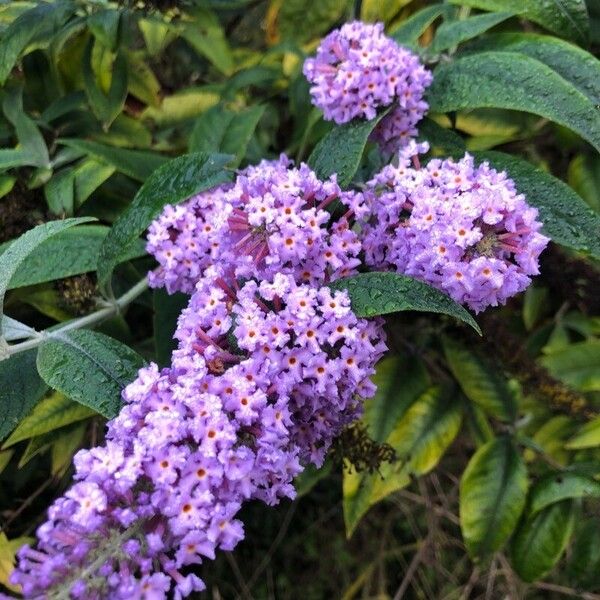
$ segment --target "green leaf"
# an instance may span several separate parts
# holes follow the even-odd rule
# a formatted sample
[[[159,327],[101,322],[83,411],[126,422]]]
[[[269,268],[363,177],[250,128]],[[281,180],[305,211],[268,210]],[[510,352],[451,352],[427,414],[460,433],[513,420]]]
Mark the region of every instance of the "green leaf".
[[[429,48],[429,52],[434,53],[438,53],[458,45],[479,35],[508,19],[514,16],[514,12],[500,12],[473,16],[462,20],[445,22],[437,29],[435,36]]]
[[[25,233],[12,243],[9,247],[0,257],[0,316],[2,313],[4,296],[12,278],[23,261],[41,244],[46,240],[66,229],[79,224],[96,220],[90,217],[81,217],[83,218],[66,219],[62,221],[55,221],[46,223],[38,226]]]
[[[211,154],[200,152],[178,157],[159,168],[147,179],[136,195],[132,202],[116,221],[101,247],[98,265],[98,277],[100,285],[106,285],[116,264],[127,249],[158,215],[166,204],[176,204],[194,195],[225,182],[229,177],[223,168],[231,161],[231,155]]]
[[[61,475],[71,464],[75,453],[82,445],[86,429],[84,423],[79,425],[71,426],[61,430],[59,435],[52,445],[51,452],[51,471],[52,475],[57,476]]]
[[[70,138],[61,138],[58,143],[79,150],[115,167],[118,171],[138,181],[144,181],[158,168],[167,162],[168,158],[157,153],[133,150],[104,145],[93,141]]]
[[[188,42],[193,49],[205,57],[218,69],[224,74],[228,75],[232,73],[234,66],[232,54],[227,39],[216,15],[207,9],[195,8],[193,12],[195,20],[184,24],[180,33],[183,38]]]
[[[492,50],[497,51],[517,52],[528,56],[545,64],[570,83],[595,104],[600,104],[600,62],[596,57],[571,43],[550,36],[531,33],[506,33],[490,34],[472,42],[466,48],[467,52]]]
[[[484,445],[473,455],[462,476],[460,486],[460,520],[462,533],[469,555],[478,560],[493,553],[501,548],[511,535],[525,506],[528,483],[526,468],[522,458],[509,437],[503,436]]]
[[[110,50],[114,51],[118,47],[121,16],[121,10],[106,9],[94,13],[88,16],[87,21],[87,25],[94,36],[100,42]]]
[[[541,358],[542,365],[554,376],[573,388],[583,392],[600,391],[600,340],[594,339],[569,345],[548,355]]]
[[[10,540],[6,536],[3,532],[0,532],[0,584],[4,586],[13,592],[20,593],[20,587],[10,583],[10,576],[14,569],[16,561],[16,554],[20,547],[26,544],[32,544],[31,538],[26,537],[22,537]]]
[[[434,154],[463,154],[466,149],[465,142],[461,136],[449,129],[444,128],[433,120],[426,117],[419,123],[419,140],[428,142]]]
[[[559,560],[567,545],[573,531],[575,520],[575,505],[573,501],[566,500],[553,504],[529,518],[520,526],[512,541],[511,548],[511,562],[518,575],[526,582],[531,582],[541,578],[549,572]]]
[[[498,367],[492,365],[460,343],[448,337],[444,337],[443,342],[444,350],[448,365],[461,387],[466,396],[488,413],[504,421],[514,421],[517,414],[517,404],[505,378],[498,371]]]
[[[344,497],[343,504],[347,535],[350,537],[362,517],[370,507],[390,494],[404,487],[410,483],[412,475],[422,475],[432,470],[437,464],[458,433],[462,419],[460,400],[453,389],[443,390],[436,387],[426,391],[406,410],[394,427],[386,441],[396,450],[396,462],[381,465],[379,473],[351,472],[344,472],[343,493]]]
[[[569,440],[565,445],[566,448],[572,450],[577,450],[596,447],[600,446],[600,417],[599,417],[585,424],[578,433],[571,438]]]
[[[434,72],[434,80],[426,95],[432,112],[449,112],[484,107],[512,109],[533,113],[569,128],[600,150],[600,116],[594,104],[584,95],[545,64],[537,60],[516,52],[499,52],[489,51],[466,56],[451,62],[440,64]]]
[[[50,36],[66,19],[74,8],[70,2],[58,2],[52,3],[42,2],[19,16],[3,31],[0,41],[0,85],[4,84],[20,56],[30,43],[45,36]]]
[[[547,314],[550,306],[549,301],[549,293],[548,288],[535,285],[531,285],[526,291],[524,297],[522,314],[525,327],[527,331],[531,331],[543,316]]]
[[[93,112],[102,123],[105,131],[122,111],[127,94],[128,86],[128,76],[127,59],[123,52],[117,53],[111,69],[111,80],[109,89],[106,96],[98,84],[92,66],[92,52],[94,44],[94,39],[90,37],[83,58],[83,77],[86,95]]]
[[[567,569],[569,577],[579,589],[596,589],[600,584],[600,523],[597,517],[594,517],[577,523],[578,527],[574,536]]]
[[[399,26],[390,31],[389,35],[400,44],[412,47],[416,46],[418,39],[438,17],[449,14],[451,7],[444,4],[436,4],[421,9],[413,14],[407,19],[401,22]]]
[[[99,250],[109,231],[109,227],[98,225],[83,226],[66,230],[43,242],[37,247],[24,260],[11,278],[7,289],[13,289],[65,278],[84,273],[96,271]],[[127,253],[121,257],[122,261],[129,260],[145,255],[144,245],[140,240],[139,244],[129,247]],[[0,257],[6,251],[6,247],[0,247]]]
[[[238,166],[245,155],[248,145],[265,110],[265,106],[255,106],[236,113],[227,109],[221,105],[217,105],[204,113],[197,119],[191,134],[189,146],[191,152],[203,151],[208,152],[219,152],[235,156],[232,166]]]
[[[176,125],[195,118],[220,101],[222,87],[217,85],[206,85],[186,88],[177,91],[171,95],[163,98],[159,106],[150,106],[146,108],[140,117],[144,122],[152,122],[158,127],[166,127]],[[228,79],[229,84],[235,79],[234,75]]]
[[[380,21],[387,22],[394,18],[394,17],[401,9],[413,0],[362,0],[360,7],[360,20],[367,22],[376,22]]]
[[[0,149],[0,170],[5,170],[10,168],[30,165],[34,159],[29,154],[22,150],[4,149]]]
[[[334,127],[326,136],[322,138],[313,150],[308,160],[308,164],[315,172],[320,179],[328,179],[332,174],[337,174],[337,181],[342,188],[346,187],[351,181],[359,166],[363,152],[369,137],[375,127],[387,111],[369,121],[359,120],[354,120],[339,126]]]
[[[47,384],[79,403],[89,407],[107,418],[114,418],[118,413],[121,406],[121,393],[124,387],[135,379],[138,370],[143,364],[143,360],[135,351],[110,337],[90,330],[81,329],[50,334],[48,339],[39,346],[37,361],[38,371]]]
[[[600,498],[600,483],[589,477],[573,472],[563,472],[546,476],[535,485],[531,491],[528,512],[529,518],[554,503],[567,499],[582,498]]]
[[[579,154],[570,163],[568,169],[568,183],[585,201],[596,213],[600,213],[600,155],[589,155]]]
[[[484,10],[493,11],[513,11],[553,32],[557,35],[583,43],[587,42],[589,31],[589,20],[584,0],[555,0],[548,2],[537,0],[451,0],[451,2]]]
[[[150,106],[157,107],[160,105],[161,97],[161,85],[153,71],[146,63],[143,57],[137,53],[131,52],[127,52],[128,66],[128,78],[129,92],[138,99]]]
[[[1,327],[0,332],[5,341],[11,341],[33,337],[36,335],[36,331],[32,328],[20,322],[5,315],[2,315],[0,323]]]
[[[326,32],[342,17],[349,4],[349,0],[321,0],[307,4],[306,0],[286,0],[280,3],[277,21],[279,37],[283,40],[291,40],[301,43],[316,39]]]
[[[55,392],[37,404],[31,413],[22,420],[18,426],[4,443],[2,447],[7,448],[23,440],[35,437],[87,418],[96,414],[93,410],[70,399],[59,392]]]
[[[525,194],[527,202],[539,209],[539,218],[543,225],[542,231],[554,241],[567,247],[588,253],[600,259],[600,216],[590,209],[580,197],[565,183],[521,159],[503,153],[490,151],[473,153],[478,161],[487,160],[498,170],[505,170],[510,178],[514,180],[518,191]]]
[[[481,330],[469,312],[438,290],[422,282],[407,276],[391,273],[371,272],[337,280],[328,286],[335,290],[347,290],[350,297],[354,313],[360,317],[369,317],[402,311],[414,311],[440,313],[454,317],[468,324],[481,335]]]
[[[154,329],[154,341],[156,352],[156,360],[159,366],[168,366],[171,361],[171,354],[177,347],[177,341],[173,335],[177,326],[177,321],[182,311],[187,305],[189,301],[189,296],[179,293],[169,294],[162,288],[154,289],[153,296],[153,301],[154,317],[153,321]]]
[[[427,389],[430,385],[428,374],[421,361],[416,357],[409,355],[403,356],[389,356],[378,363],[375,375],[371,378],[377,389],[375,396],[365,401],[365,411],[362,421],[367,425],[370,437],[377,442],[385,442],[395,425],[410,407]]]
[[[7,359],[0,361],[0,407],[0,440],[4,439],[30,411],[44,395],[48,387],[38,375],[36,368],[36,350],[29,350],[14,355]]]
[[[25,153],[27,157],[27,165],[47,168],[49,165],[49,156],[46,144],[36,124],[28,117],[24,111],[22,99],[22,88],[16,88],[8,92],[3,101],[2,106],[5,116],[14,127],[19,144],[19,150]]]

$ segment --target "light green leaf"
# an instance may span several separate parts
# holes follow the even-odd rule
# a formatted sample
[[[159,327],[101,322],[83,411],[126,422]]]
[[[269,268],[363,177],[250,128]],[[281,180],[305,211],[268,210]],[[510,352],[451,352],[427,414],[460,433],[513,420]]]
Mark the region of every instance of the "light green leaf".
[[[177,91],[171,95],[164,97],[159,106],[148,106],[141,115],[141,119],[145,122],[150,121],[158,127],[166,127],[176,125],[195,118],[219,102],[221,94],[222,87],[215,85],[207,85],[185,88]],[[234,81],[235,76],[228,79],[229,83]]]
[[[7,359],[0,361],[0,407],[0,440],[4,439],[30,411],[43,396],[47,390],[47,386],[37,373],[36,366],[36,350],[29,350],[14,355]]]
[[[160,13],[150,14],[146,17],[138,20],[138,25],[144,39],[148,52],[151,56],[155,56],[161,53],[165,49],[167,45],[177,37],[176,33],[168,22],[164,19]]]
[[[168,158],[157,153],[113,147],[87,140],[68,138],[61,138],[58,143],[79,150],[115,167],[118,171],[138,181],[144,182],[150,175],[154,171],[159,167],[167,162]]]
[[[490,364],[462,344],[451,338],[445,336],[443,343],[446,358],[449,366],[466,396],[481,407],[485,411],[499,419],[506,421],[514,421],[517,413],[517,406],[515,398],[502,374],[498,372],[498,367]]]
[[[337,181],[342,188],[347,187],[351,181],[359,166],[368,139],[376,125],[386,113],[384,111],[371,121],[354,120],[339,126],[334,127],[326,136],[322,138],[313,150],[308,160],[308,164],[315,172],[320,179],[328,179],[332,174],[337,174]]]
[[[95,12],[88,16],[87,21],[87,25],[97,40],[113,52],[118,46],[121,17],[121,10],[107,9]]]
[[[32,165],[34,158],[24,151],[22,150],[4,149],[0,149],[0,170],[3,170],[15,167],[26,166]]]
[[[20,547],[24,545],[32,542],[31,538],[26,537],[22,537],[9,540],[3,532],[0,532],[0,584],[4,586],[13,592],[20,593],[20,586],[16,586],[10,583],[9,579],[14,569],[16,561],[16,554]]]
[[[595,339],[569,345],[548,355],[541,358],[541,364],[554,376],[573,388],[583,392],[594,391],[600,391],[600,340]]]
[[[183,24],[180,34],[190,45],[195,51],[204,56],[218,69],[226,75],[231,74],[234,66],[232,54],[227,39],[216,15],[209,10],[200,8],[194,8],[193,12],[194,16],[194,20]]]
[[[31,413],[21,421],[19,425],[1,447],[7,448],[23,440],[35,437],[87,418],[96,414],[92,409],[77,403],[58,392],[55,392],[37,404]]]
[[[354,313],[360,317],[369,317],[402,311],[414,311],[440,313],[454,317],[468,324],[476,331],[481,334],[479,327],[468,311],[438,290],[422,282],[407,276],[400,275],[393,273],[371,272],[337,280],[328,286],[335,290],[347,290],[350,297]]]
[[[473,455],[462,476],[460,486],[460,520],[463,537],[469,554],[475,561],[493,553],[501,548],[511,535],[525,506],[528,483],[525,464],[510,438],[505,436],[496,439],[484,445]]]
[[[86,47],[83,59],[83,78],[87,97],[93,112],[102,123],[105,131],[122,111],[128,90],[128,68],[126,56],[122,51],[117,54],[110,70],[111,75],[109,91],[105,95],[98,84],[92,65],[92,52],[95,41],[91,37]]]
[[[569,82],[596,105],[600,103],[600,62],[595,56],[571,43],[550,36],[531,33],[512,32],[506,33],[490,34],[472,42],[465,49],[470,52],[493,50],[497,51],[518,52],[544,63],[564,79]]]
[[[350,537],[361,519],[370,507],[390,494],[404,487],[410,483],[412,475],[422,475],[432,470],[437,464],[456,436],[460,428],[462,417],[460,402],[457,394],[451,389],[430,388],[413,402],[395,425],[386,441],[395,449],[397,458],[395,462],[381,465],[379,473],[368,473],[344,472],[343,503],[347,535]]]
[[[400,25],[390,31],[389,35],[400,44],[412,47],[416,46],[418,39],[438,17],[449,14],[452,8],[444,4],[435,4],[421,9],[413,14],[407,19],[400,23]]]
[[[387,22],[394,18],[403,7],[409,4],[413,0],[362,0],[360,5],[361,9],[360,16],[360,20],[367,22],[378,22],[380,21]]]
[[[600,259],[600,216],[590,209],[580,197],[565,183],[521,159],[503,153],[490,151],[473,153],[478,161],[487,160],[498,170],[505,170],[510,178],[514,180],[518,191],[525,194],[527,202],[539,209],[539,218],[543,225],[542,231],[554,241],[565,246],[588,253]]]
[[[51,334],[47,340],[39,346],[37,361],[38,371],[47,384],[79,403],[89,407],[108,418],[114,418],[118,413],[121,406],[121,393],[124,387],[135,379],[138,370],[143,364],[143,360],[135,351],[114,339],[94,331],[82,329]]]
[[[458,45],[479,35],[508,19],[515,15],[513,12],[501,12],[474,16],[461,20],[444,22],[437,30],[434,38],[429,48],[429,53],[438,53]]]
[[[562,472],[549,475],[540,480],[531,490],[528,511],[528,516],[531,517],[548,506],[566,499],[583,498],[600,498],[600,483],[589,477],[573,472]]]
[[[454,3],[490,11],[513,11],[553,32],[557,35],[583,43],[587,42],[589,34],[589,20],[584,0],[553,0],[549,2],[538,0],[450,0]]]
[[[36,336],[36,331],[32,328],[20,322],[5,315],[2,315],[0,323],[1,327],[0,332],[5,341],[11,341],[29,338]]]
[[[558,503],[553,504],[529,518],[520,526],[511,544],[511,562],[515,570],[524,581],[531,582],[541,578],[549,572],[559,560],[567,545],[573,531],[575,520],[575,505],[573,501],[565,500]]]
[[[19,142],[19,151],[23,151],[27,157],[27,165],[47,168],[49,165],[49,156],[45,141],[36,124],[27,115],[24,111],[22,99],[22,88],[14,88],[7,93],[3,101],[2,106],[5,115],[9,122],[14,126],[17,138]]]
[[[161,85],[154,73],[144,60],[138,53],[127,52],[128,68],[128,78],[129,92],[134,96],[146,104],[155,107],[159,107],[161,100]]]
[[[110,227],[98,225],[90,225],[66,230],[43,242],[23,261],[12,277],[7,289],[13,289],[65,278],[84,273],[91,272],[96,270],[100,248],[109,231]],[[138,244],[129,247],[127,253],[121,257],[122,262],[145,255],[144,243],[140,240]],[[0,257],[6,251],[7,247],[0,247]]]
[[[566,448],[572,450],[577,450],[596,447],[600,446],[600,417],[599,417],[585,424],[578,433],[571,438],[569,440],[565,445]]]
[[[570,163],[568,169],[568,183],[586,202],[596,213],[600,213],[600,155],[579,154]]]
[[[9,247],[0,257],[0,316],[2,313],[4,296],[11,280],[23,261],[41,244],[46,240],[66,229],[79,224],[94,221],[94,218],[86,217],[81,218],[67,219],[60,221],[56,221],[50,222],[40,225],[25,233],[12,243]]]
[[[223,169],[231,161],[231,155],[211,154],[200,152],[184,155],[172,160],[155,171],[142,186],[129,206],[116,221],[101,247],[98,265],[98,277],[100,285],[106,285],[116,264],[127,249],[158,215],[166,204],[176,204],[194,195],[227,181],[229,176]]]
[[[58,476],[66,470],[70,465],[77,450],[81,447],[85,434],[86,428],[84,424],[68,427],[61,431],[59,436],[52,445],[51,452],[51,472],[53,476]]]
[[[428,374],[422,363],[417,357],[409,355],[402,356],[389,356],[378,363],[375,375],[371,378],[377,389],[375,396],[365,401],[365,411],[362,420],[367,426],[370,437],[377,442],[385,442],[395,425],[415,401],[427,390],[430,385]]]
[[[191,134],[189,146],[191,152],[203,151],[208,152],[219,152],[236,156],[231,166],[237,166],[243,159],[252,136],[265,110],[265,106],[255,106],[236,113],[227,109],[221,105],[217,105],[204,113],[197,119]]]
[[[14,450],[8,450],[4,451],[0,451],[0,474],[3,474],[2,473],[8,465],[14,454]]]
[[[466,56],[451,62],[440,64],[434,72],[434,79],[426,95],[431,111],[444,113],[483,107],[493,107],[524,111],[536,114],[569,128],[600,150],[600,115],[594,104],[584,95],[549,67],[537,60],[516,52],[505,52],[489,51]]]

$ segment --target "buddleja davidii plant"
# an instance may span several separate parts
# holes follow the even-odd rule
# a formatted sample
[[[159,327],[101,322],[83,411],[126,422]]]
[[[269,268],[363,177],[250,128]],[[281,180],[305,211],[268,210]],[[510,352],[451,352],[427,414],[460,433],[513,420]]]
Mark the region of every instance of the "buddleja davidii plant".
[[[444,340],[444,358],[472,406],[467,413],[476,439],[485,444],[468,465],[461,488],[461,525],[470,555],[481,561],[503,547],[510,537],[514,567],[524,580],[532,581],[546,574],[559,559],[573,532],[573,512],[580,496],[598,496],[598,487],[592,477],[598,468],[578,462],[583,456],[569,455],[576,465],[568,468],[547,457],[550,465],[533,469],[532,475],[544,477],[528,492],[527,472],[522,450],[544,452],[526,436],[528,418],[518,421],[517,414],[527,406],[496,368],[513,375],[513,384],[537,397],[536,411],[547,404],[572,426],[571,434],[583,426],[584,439],[563,440],[567,448],[578,449],[580,442],[593,448],[597,417],[593,401],[554,377],[554,372],[562,378],[559,355],[539,365],[522,353],[522,341],[498,317],[483,320],[493,338],[488,344],[494,358],[491,365],[451,339]],[[593,110],[597,98],[592,80],[597,80],[599,61],[575,46],[552,37],[535,34],[507,33],[486,36],[456,51],[459,44],[514,16],[509,12],[450,20],[439,27],[430,46],[420,50],[423,56],[441,61],[426,97],[436,113],[488,106],[533,112],[565,125],[566,112],[559,108],[575,97],[592,128],[590,138],[578,116],[567,125],[597,147],[596,133],[599,121]],[[345,512],[349,534],[369,506],[410,482],[412,476],[431,470],[460,429],[460,404],[445,402],[434,415],[431,395],[423,391],[422,401],[400,399],[398,433],[389,431],[379,440],[396,446],[401,460],[382,471],[383,477],[351,473],[345,475]],[[598,246],[586,232],[598,232],[598,217],[566,185],[517,158],[499,153],[475,153],[476,161],[486,156],[495,167],[506,169],[528,201],[540,209],[545,231],[556,242],[597,258]],[[503,92],[491,72],[506,60],[512,62],[511,75],[518,64],[524,71],[515,75],[529,80],[528,71],[543,74],[536,95],[553,98],[544,106],[527,102],[518,85],[515,95],[507,82]],[[424,28],[442,14],[452,14],[446,5],[421,10],[396,30],[395,37],[413,45]],[[425,123],[433,145],[455,154],[465,144],[462,138]],[[377,436],[382,408],[368,409],[366,423]],[[505,472],[507,489],[494,488],[493,478],[486,482],[486,473]],[[560,195],[569,207],[567,220],[550,206]],[[564,49],[565,62],[559,65],[550,56],[556,48]],[[483,420],[482,409],[498,421],[493,429]],[[382,407],[390,406],[389,396],[385,394],[370,402],[380,402]],[[590,76],[584,87],[578,77],[585,70]],[[497,520],[491,507],[506,506]],[[495,82],[481,75],[489,68]],[[592,450],[587,458],[597,462],[597,453]],[[569,227],[570,218],[578,219],[578,226]],[[582,343],[591,351],[595,341]],[[537,64],[523,57],[535,56]],[[494,438],[494,429],[503,436]],[[329,148],[320,155],[326,158]]]

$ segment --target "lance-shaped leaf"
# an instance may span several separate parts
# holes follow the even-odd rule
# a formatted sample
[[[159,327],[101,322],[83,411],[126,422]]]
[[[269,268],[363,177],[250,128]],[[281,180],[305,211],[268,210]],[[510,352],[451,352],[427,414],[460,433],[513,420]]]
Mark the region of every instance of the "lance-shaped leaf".
[[[440,313],[454,317],[468,324],[481,334],[479,327],[469,312],[440,291],[422,282],[410,277],[393,273],[377,272],[370,272],[338,280],[328,286],[336,290],[347,290],[355,314],[360,317],[369,317],[402,311],[414,311]]]

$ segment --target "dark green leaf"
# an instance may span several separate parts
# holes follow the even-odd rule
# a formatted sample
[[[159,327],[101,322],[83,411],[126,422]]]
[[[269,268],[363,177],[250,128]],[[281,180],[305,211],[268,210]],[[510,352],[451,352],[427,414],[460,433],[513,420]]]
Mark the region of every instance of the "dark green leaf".
[[[597,517],[578,522],[577,530],[573,538],[573,543],[568,562],[567,572],[575,585],[581,589],[597,589],[600,585],[600,523]]]
[[[224,168],[231,159],[231,155],[209,154],[200,152],[182,156],[172,160],[155,171],[142,186],[129,206],[116,221],[101,247],[98,265],[99,284],[103,285],[107,283],[116,264],[127,249],[145,230],[167,204],[176,204],[194,195],[227,181],[229,177]]]
[[[90,30],[99,41],[110,50],[114,51],[117,47],[119,39],[119,35],[121,16],[121,10],[105,9],[107,10],[101,10],[90,15],[87,19],[87,24]]]
[[[304,43],[319,37],[330,29],[343,15],[349,4],[349,0],[321,0],[307,4],[306,0],[286,0],[280,4],[277,21],[280,37],[284,40],[293,40],[300,43]]]
[[[489,555],[500,549],[511,535],[525,506],[528,483],[525,463],[509,437],[500,437],[484,445],[473,455],[462,476],[460,486],[460,520],[462,533],[469,554],[477,560]]]
[[[490,11],[514,11],[560,36],[583,43],[587,41],[589,33],[589,20],[584,0],[554,0],[550,1],[534,0],[450,0],[454,3]]]
[[[78,150],[95,157],[113,166],[120,172],[138,181],[144,182],[155,170],[168,161],[168,158],[156,153],[112,147],[88,140],[63,138],[59,140],[59,143]]]
[[[407,355],[403,356],[389,356],[378,363],[375,374],[372,379],[377,388],[375,396],[365,401],[365,411],[362,421],[367,425],[370,437],[380,443],[385,442],[395,425],[410,407],[426,390],[430,385],[428,374],[421,361],[414,356]]]
[[[461,154],[465,152],[466,148],[465,142],[462,137],[452,130],[444,128],[433,120],[426,117],[418,124],[419,134],[419,140],[428,142],[433,152],[444,154]]]
[[[500,152],[476,152],[474,154],[478,160],[487,160],[497,169],[506,170],[510,178],[514,180],[519,192],[525,194],[528,203],[538,208],[543,226],[542,231],[556,242],[565,246],[588,253],[600,259],[600,219],[570,187],[558,179],[523,160]]]
[[[566,500],[553,504],[525,520],[516,533],[511,545],[511,561],[515,570],[522,579],[527,582],[532,582],[542,577],[550,571],[558,561],[565,549],[573,530],[575,519],[575,506],[573,501]]]
[[[568,183],[586,202],[596,213],[600,213],[600,155],[594,155],[580,154],[575,157],[568,166]]]
[[[51,35],[66,19],[73,9],[73,5],[69,2],[42,2],[22,14],[13,21],[2,34],[0,41],[0,85],[4,84],[8,76],[22,53],[31,42],[42,37]]]
[[[445,337],[443,341],[445,355],[449,366],[466,396],[490,414],[504,421],[512,421],[516,418],[517,410],[517,405],[513,394],[508,386],[506,379],[498,371],[498,367],[489,364],[478,355],[470,351],[467,347],[453,339]]]
[[[518,110],[536,114],[571,129],[600,150],[600,113],[590,100],[548,66],[537,60],[516,52],[498,52],[491,51],[470,55],[438,66],[434,73],[434,80],[426,95],[432,112],[447,112],[484,107],[492,107]]]
[[[389,33],[390,37],[394,39],[400,44],[407,45],[412,47],[416,45],[418,39],[433,22],[440,16],[450,14],[451,6],[440,4],[426,7],[416,12]]]
[[[66,230],[43,242],[23,261],[12,277],[7,289],[12,289],[64,278],[96,270],[99,251],[101,246],[109,231],[109,227],[98,225],[90,225]],[[141,256],[145,254],[144,246],[140,239],[140,243],[130,247],[127,253],[121,257],[122,261],[130,260]],[[2,246],[0,250],[0,256],[7,250],[7,246]]]
[[[552,474],[545,477],[536,484],[531,491],[528,512],[529,517],[544,509],[548,506],[566,499],[583,498],[600,498],[600,483],[589,477],[573,472],[561,472],[563,473]]]
[[[470,43],[466,49],[470,51],[485,51],[490,50],[522,53],[545,64],[585,95],[596,105],[600,104],[600,61],[594,56],[571,43],[549,36],[531,33],[513,33],[490,34]]]
[[[107,418],[113,418],[118,414],[121,404],[121,393],[124,387],[134,380],[138,370],[143,364],[143,360],[135,351],[110,337],[90,330],[81,329],[51,334],[39,347],[37,361],[38,372],[47,384],[76,401],[91,408]]]
[[[4,296],[12,278],[24,260],[38,247],[46,240],[52,237],[62,231],[75,225],[96,220],[88,216],[83,218],[67,219],[60,221],[50,222],[40,225],[25,233],[12,243],[9,247],[0,257],[0,316],[2,313]]]
[[[189,148],[191,152],[203,151],[208,152],[220,152],[235,156],[235,161],[232,161],[232,166],[237,166],[245,156],[246,150],[258,123],[265,110],[265,106],[255,106],[236,113],[227,109],[220,104],[203,113],[196,121],[190,139]]]
[[[162,288],[153,291],[154,325],[154,340],[156,352],[156,360],[159,366],[168,366],[171,361],[171,355],[177,346],[177,340],[173,337],[177,324],[177,320],[183,310],[187,305],[190,298],[186,295],[181,293],[169,294]]]
[[[29,350],[14,355],[7,359],[0,361],[0,422],[0,440],[4,439],[30,411],[44,395],[47,390],[47,386],[39,376],[36,369],[36,350]]]
[[[71,400],[59,392],[54,392],[35,406],[32,412],[23,419],[4,443],[3,448],[9,447],[23,440],[38,436],[94,415],[94,411]]]
[[[444,22],[437,30],[434,38],[429,48],[430,53],[438,53],[458,45],[479,35],[515,15],[513,12],[501,12],[472,16],[463,20]]]
[[[370,272],[338,280],[329,286],[336,290],[347,290],[351,300],[353,310],[358,317],[369,317],[402,311],[414,311],[440,313],[454,317],[468,324],[479,333],[481,332],[478,325],[468,311],[438,290],[422,282],[410,277],[392,273]]]
[[[381,113],[371,121],[355,120],[333,128],[316,146],[308,159],[308,163],[320,179],[326,179],[337,173],[337,181],[341,187],[346,187],[351,181],[359,166],[363,152],[369,137],[375,127],[385,113]]]

